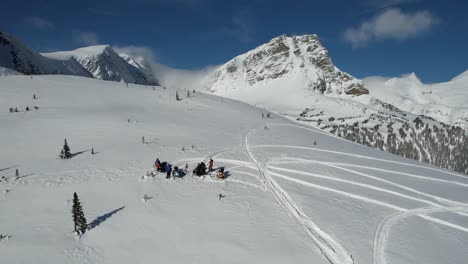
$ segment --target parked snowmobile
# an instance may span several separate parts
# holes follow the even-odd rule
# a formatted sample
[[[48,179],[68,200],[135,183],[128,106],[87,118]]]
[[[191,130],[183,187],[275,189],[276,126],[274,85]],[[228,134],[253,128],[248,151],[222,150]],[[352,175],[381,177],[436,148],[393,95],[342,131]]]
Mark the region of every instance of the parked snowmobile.
[[[218,169],[216,176],[218,179],[224,179],[225,175],[224,174],[224,167],[220,167],[222,168]]]
[[[194,170],[193,169],[193,174],[197,176],[202,176],[207,174],[207,169],[205,163],[201,162],[201,164],[200,162]]]

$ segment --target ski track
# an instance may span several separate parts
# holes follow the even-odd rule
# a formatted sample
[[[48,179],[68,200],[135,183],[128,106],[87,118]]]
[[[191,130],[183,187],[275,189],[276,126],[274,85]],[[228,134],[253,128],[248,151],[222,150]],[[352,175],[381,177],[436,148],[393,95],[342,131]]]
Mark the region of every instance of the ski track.
[[[320,152],[330,153],[354,157],[365,159],[375,160],[390,163],[401,165],[426,169],[452,175],[465,180],[468,180],[468,177],[454,173],[446,171],[414,164],[410,164],[402,162],[387,160],[372,157],[361,155],[344,152],[335,151],[331,150],[316,148],[299,146],[289,145],[257,145],[251,148],[288,148],[297,149],[310,150]],[[433,179],[435,178],[430,178]]]
[[[372,185],[355,182],[334,177],[327,176],[314,173],[305,172],[297,170],[281,168],[279,167],[269,167],[271,168],[280,171],[293,173],[307,176],[319,178],[333,181],[345,183],[377,191],[387,193],[392,195],[397,196],[411,200],[427,204],[434,206],[440,206],[440,205],[433,202],[403,194],[393,191],[378,187]]]
[[[352,264],[354,262],[351,256],[344,247],[337,242],[322,230],[303,213],[284,190],[270,177],[265,173],[267,173],[264,169],[265,164],[260,164],[255,158],[253,154],[250,150],[248,140],[249,134],[257,128],[254,128],[245,133],[242,139],[242,145],[252,164],[256,166],[261,177],[265,188],[270,191],[279,203],[295,221],[299,223],[321,251],[331,264]]]
[[[374,264],[387,264],[384,252],[388,242],[388,238],[392,227],[399,221],[409,217],[414,216],[425,214],[440,212],[458,212],[463,211],[468,213],[468,207],[446,207],[444,208],[419,208],[398,213],[391,215],[382,221],[379,225],[377,229],[374,241]]]
[[[338,164],[343,165],[343,163],[335,163],[325,162],[313,160],[308,160],[296,158],[282,158],[276,159],[269,163],[274,164],[282,164],[281,160],[288,161],[286,163],[298,162],[299,163],[315,163],[345,171],[358,175],[375,180],[389,184],[416,194],[418,194],[435,200],[440,203],[444,203],[449,206],[464,206],[468,205],[468,204],[448,199],[426,193],[397,183],[374,176],[360,172],[338,166],[335,166]],[[399,175],[399,172],[393,171],[391,172]]]
[[[405,212],[409,211],[414,209],[408,209],[404,208],[391,204],[377,200],[358,195],[349,193],[344,191],[338,190],[332,188],[326,187],[308,182],[287,176],[277,173],[271,172],[271,174],[276,176],[276,177],[302,185],[318,189],[335,193],[352,198],[366,202],[386,207],[396,210],[396,211]],[[457,229],[464,232],[468,232],[468,228],[461,226],[442,220],[433,217],[427,216],[421,214],[420,217],[433,222],[450,227]],[[437,207],[442,209],[448,207]],[[464,206],[459,208],[465,208]]]
[[[361,158],[376,160],[408,166],[415,167],[432,170],[452,175],[458,177],[462,178],[467,179],[467,177],[459,174],[444,170],[440,169],[432,168],[425,166],[415,164],[411,164],[403,162],[393,161],[372,157],[361,155],[354,154],[343,152],[334,151],[319,149],[316,150],[321,151],[328,152],[338,154],[349,155]],[[352,143],[357,145],[362,146],[362,145],[331,134],[320,130],[318,129],[314,129],[298,125],[279,123],[275,124],[271,124],[268,126],[286,126],[298,128],[326,135],[331,137],[340,139],[349,143]],[[310,148],[313,149],[315,148]]]

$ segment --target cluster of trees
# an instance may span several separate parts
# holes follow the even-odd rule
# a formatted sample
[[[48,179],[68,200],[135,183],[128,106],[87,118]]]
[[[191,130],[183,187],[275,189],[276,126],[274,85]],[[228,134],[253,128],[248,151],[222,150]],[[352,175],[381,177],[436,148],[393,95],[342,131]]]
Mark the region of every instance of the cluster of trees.
[[[336,124],[330,127],[330,132],[338,136],[354,142],[385,151],[394,154],[424,162],[430,163],[437,166],[466,174],[468,174],[468,138],[465,132],[462,128],[443,124],[438,125],[434,124],[431,126],[420,118],[417,118],[411,122],[405,122],[397,129],[393,128],[394,124],[389,123],[385,129],[378,125],[372,128],[356,125],[340,124]]]
[[[40,108],[36,106],[35,106],[32,108],[28,106],[27,105],[24,111],[29,112],[27,111],[37,110]],[[10,113],[16,113],[21,111],[17,109],[19,108],[17,107],[10,107],[9,110]]]

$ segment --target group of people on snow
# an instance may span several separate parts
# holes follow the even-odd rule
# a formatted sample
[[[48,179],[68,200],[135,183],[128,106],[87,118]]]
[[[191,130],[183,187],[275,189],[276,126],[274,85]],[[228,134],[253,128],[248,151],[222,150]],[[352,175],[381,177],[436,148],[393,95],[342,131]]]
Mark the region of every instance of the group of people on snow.
[[[188,173],[188,164],[186,164],[184,170],[183,170],[176,166],[172,167],[172,165],[166,161],[162,162],[157,158],[155,162],[155,168],[157,172],[166,173],[166,179],[169,179],[171,176],[176,177],[180,177]],[[207,170],[205,162],[200,162],[195,168],[192,172],[192,174],[198,176],[202,176],[207,174]],[[221,179],[224,179],[224,167],[222,167],[217,170],[216,176]],[[214,162],[211,158],[208,163],[208,172],[212,172],[214,167]]]

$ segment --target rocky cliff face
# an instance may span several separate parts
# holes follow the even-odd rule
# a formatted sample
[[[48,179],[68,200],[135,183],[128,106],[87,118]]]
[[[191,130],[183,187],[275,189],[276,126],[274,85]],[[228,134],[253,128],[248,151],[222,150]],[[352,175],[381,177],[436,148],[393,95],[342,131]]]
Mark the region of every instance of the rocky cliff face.
[[[280,80],[285,81],[289,80],[294,81],[301,80],[301,84],[303,89],[318,91],[324,94],[338,94],[357,95],[368,94],[368,90],[363,85],[361,81],[342,71],[335,67],[331,60],[327,50],[320,44],[317,35],[294,36],[290,37],[283,35],[273,39],[267,43],[237,57],[220,67],[206,79],[206,87],[212,91],[221,95],[223,90],[249,88],[258,85],[267,84],[273,87],[275,82]]]

